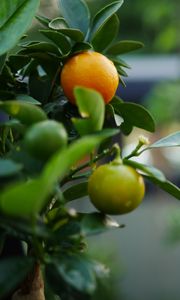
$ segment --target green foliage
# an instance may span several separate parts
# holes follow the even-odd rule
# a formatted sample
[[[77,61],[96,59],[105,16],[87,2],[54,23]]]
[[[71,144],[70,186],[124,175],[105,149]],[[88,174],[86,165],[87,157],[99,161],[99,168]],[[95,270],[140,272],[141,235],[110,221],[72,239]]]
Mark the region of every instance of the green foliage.
[[[8,0],[2,0],[0,6],[0,42],[0,55],[1,55],[5,53],[15,46],[18,41],[22,36],[25,31],[27,30],[31,23],[39,4],[38,0],[24,0],[18,1],[19,0],[14,1]]]
[[[58,0],[59,5],[62,15],[52,20],[43,16],[35,16],[43,27],[40,31],[43,40],[29,41],[20,39],[32,20],[39,2],[31,0],[4,1],[0,2],[0,32],[1,36],[0,51],[0,119],[2,114],[4,118],[0,123],[0,246],[1,250],[8,235],[13,236],[25,243],[28,249],[21,258],[12,258],[0,261],[0,288],[2,297],[6,296],[12,289],[16,289],[33,267],[35,262],[39,262],[44,269],[44,277],[52,299],[56,293],[63,299],[87,299],[95,291],[98,279],[108,274],[106,268],[86,255],[86,236],[97,234],[114,228],[118,229],[122,227],[113,219],[99,212],[81,213],[70,208],[70,202],[79,199],[86,201],[88,195],[87,186],[88,179],[97,163],[101,163],[103,159],[112,159],[117,153],[117,147],[113,145],[113,139],[118,140],[120,134],[129,135],[135,126],[152,133],[155,129],[155,122],[149,111],[142,106],[131,102],[126,102],[115,96],[109,104],[105,105],[102,96],[96,91],[81,87],[76,87],[74,91],[77,106],[71,105],[64,95],[60,83],[60,76],[63,66],[70,57],[79,52],[93,50],[102,52],[113,61],[120,76],[120,83],[125,85],[122,76],[127,77],[126,69],[131,67],[121,58],[122,54],[141,48],[143,43],[127,40],[116,41],[119,30],[119,21],[116,14],[124,1],[113,1],[109,4],[105,4],[93,17],[86,4],[83,0]],[[161,171],[154,167],[135,162],[132,158],[158,147],[180,147],[179,132],[149,145],[140,139],[135,149],[127,156],[123,158],[124,163],[132,166],[146,178],[176,198],[180,200],[180,189],[169,181]],[[64,148],[58,150],[52,155],[46,156],[51,139],[47,137],[42,149],[42,155],[34,156],[24,145],[28,134],[33,128],[37,128],[50,119],[63,124],[68,135],[68,143],[64,143]],[[36,155],[38,151],[38,140],[33,146]],[[17,51],[12,48],[19,42],[19,47]],[[30,250],[32,259],[28,255]],[[13,49],[13,54],[8,52]]]
[[[0,271],[1,269],[0,276],[0,291],[1,289],[0,299],[3,299],[9,292],[18,287],[25,278],[29,271],[31,271],[33,267],[34,261],[32,258],[26,257],[10,257],[12,258],[7,258],[0,261]]]

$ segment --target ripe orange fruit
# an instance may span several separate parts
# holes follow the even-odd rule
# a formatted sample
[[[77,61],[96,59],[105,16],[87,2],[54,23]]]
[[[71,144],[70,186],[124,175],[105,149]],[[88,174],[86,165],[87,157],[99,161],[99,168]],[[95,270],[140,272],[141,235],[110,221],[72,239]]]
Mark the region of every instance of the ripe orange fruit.
[[[118,86],[119,80],[118,74],[113,62],[103,55],[97,52],[88,51],[86,52],[79,53],[69,59],[64,66],[61,73],[61,85],[64,91],[64,93],[72,104],[75,104],[75,98],[73,94],[73,90],[75,86],[79,86],[84,87],[91,88],[99,92],[103,96],[105,104],[106,103],[110,102],[116,92]]]
[[[130,212],[139,206],[142,201],[144,196],[145,188],[143,177],[139,174],[138,174],[136,170],[131,167],[126,165],[109,163],[110,164],[105,164],[97,168],[90,177],[88,183],[88,191],[91,201],[98,210],[106,214],[110,214],[114,215],[123,214]]]

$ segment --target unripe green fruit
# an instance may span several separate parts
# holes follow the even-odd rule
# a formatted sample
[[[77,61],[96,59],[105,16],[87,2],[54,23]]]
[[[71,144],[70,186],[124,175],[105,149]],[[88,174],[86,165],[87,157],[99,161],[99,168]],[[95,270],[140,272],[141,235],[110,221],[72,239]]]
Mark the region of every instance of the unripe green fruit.
[[[63,124],[57,122],[53,120],[46,120],[41,122],[40,122],[30,127],[25,136],[24,143],[25,149],[34,157],[41,160],[46,160],[49,158],[59,150],[64,148],[67,144],[68,136]]]

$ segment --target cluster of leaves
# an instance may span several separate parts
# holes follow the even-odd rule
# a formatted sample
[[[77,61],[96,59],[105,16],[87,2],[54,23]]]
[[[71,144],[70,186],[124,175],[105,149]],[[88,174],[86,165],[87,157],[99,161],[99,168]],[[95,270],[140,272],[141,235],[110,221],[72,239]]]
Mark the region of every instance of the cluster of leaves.
[[[16,287],[33,267],[36,259],[44,266],[47,285],[47,297],[53,300],[53,294],[57,294],[63,299],[82,299],[93,293],[96,287],[96,278],[106,274],[106,269],[100,264],[89,258],[85,254],[85,240],[86,236],[99,233],[110,228],[122,227],[109,217],[97,212],[85,214],[76,212],[66,207],[67,203],[87,195],[87,182],[93,164],[102,158],[111,156],[113,152],[111,145],[112,137],[117,137],[120,131],[124,134],[130,134],[135,126],[151,132],[155,130],[154,120],[150,114],[143,106],[126,102],[115,96],[110,104],[105,106],[101,95],[94,91],[76,87],[75,92],[77,107],[72,106],[64,96],[59,83],[60,72],[65,62],[70,56],[82,51],[95,50],[103,53],[115,63],[123,85],[122,76],[128,76],[123,68],[129,68],[128,64],[122,60],[121,54],[140,48],[143,44],[132,41],[115,41],[119,28],[119,23],[116,13],[124,1],[114,1],[99,11],[94,17],[90,16],[87,6],[83,0],[58,0],[63,16],[52,20],[41,16],[35,16],[45,28],[39,30],[47,40],[41,41],[23,41],[23,35],[31,21],[38,5],[38,0],[19,0],[13,1],[5,0],[0,2],[0,41],[0,109],[3,114],[3,119],[0,124],[0,176],[1,180],[0,209],[0,243],[2,248],[7,236],[13,236],[19,240],[25,242],[33,255],[19,258],[9,258],[0,261],[0,298]],[[47,161],[40,161],[29,154],[24,146],[24,140],[27,130],[35,123],[43,121],[49,118],[63,123],[68,133],[69,142],[67,148],[59,151]],[[145,166],[130,159],[151,148],[180,146],[180,133],[177,133],[140,150],[140,143],[131,154],[123,158],[124,162],[142,172],[144,176],[180,200],[180,189],[167,180],[162,172],[151,166]],[[13,54],[8,52],[21,37],[20,43],[17,52]],[[90,154],[90,158],[83,164],[78,167],[78,161]]]

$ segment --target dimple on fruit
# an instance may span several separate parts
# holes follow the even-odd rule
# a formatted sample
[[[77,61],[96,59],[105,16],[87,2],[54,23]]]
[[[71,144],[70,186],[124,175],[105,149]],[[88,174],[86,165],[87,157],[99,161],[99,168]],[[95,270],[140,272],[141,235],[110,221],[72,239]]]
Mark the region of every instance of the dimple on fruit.
[[[24,143],[25,149],[34,157],[41,160],[46,160],[49,158],[57,151],[64,148],[67,144],[67,142],[68,138],[67,133],[62,123],[57,122],[53,120],[45,120],[47,121],[40,122],[30,127],[25,136]]]
[[[109,163],[110,164],[105,164],[97,168],[89,178],[88,187],[88,191],[91,201],[98,210],[106,214],[110,214],[115,215],[128,213],[135,209],[135,208],[139,206],[143,199],[145,191],[145,187],[143,177],[133,168],[129,166],[121,164],[117,164]]]
[[[100,53],[91,51],[87,51],[85,52],[79,53],[70,58],[65,64],[62,70],[61,75],[61,85],[63,89],[64,93],[72,104],[75,104],[75,98],[73,93],[74,87],[78,86],[90,88],[95,90],[99,92],[103,97],[104,101],[106,104],[110,102],[115,94],[119,83],[119,79],[117,71],[112,61],[105,56]]]

